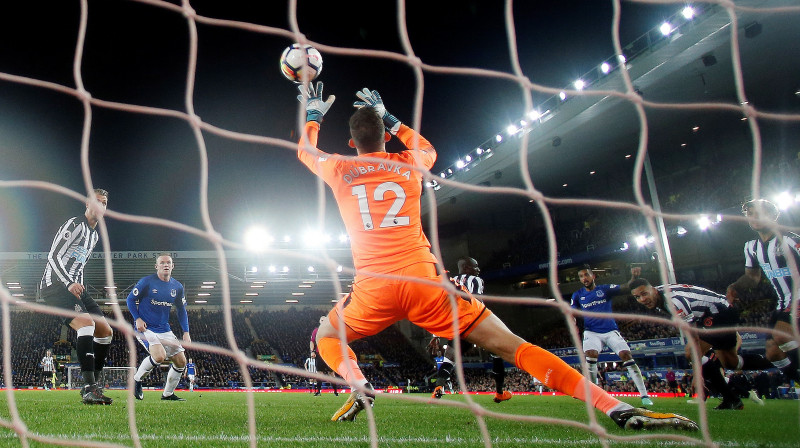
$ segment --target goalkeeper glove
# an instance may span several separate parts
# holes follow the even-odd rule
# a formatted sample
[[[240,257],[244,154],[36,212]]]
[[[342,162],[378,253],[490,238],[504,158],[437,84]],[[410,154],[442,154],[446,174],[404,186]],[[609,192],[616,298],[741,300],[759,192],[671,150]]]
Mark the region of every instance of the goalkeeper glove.
[[[355,101],[353,106],[357,108],[366,107],[372,107],[381,118],[383,119],[386,129],[394,135],[396,135],[399,129],[401,122],[394,116],[387,111],[379,93],[375,90],[370,91],[367,87],[362,90],[355,93],[357,97],[363,101]]]
[[[322,99],[323,84],[320,80],[315,86],[310,82],[307,87],[303,84],[298,85],[298,89],[301,93],[297,97],[301,103],[306,99],[307,122],[314,121],[321,123],[324,116],[330,108],[335,100],[335,96],[331,94],[325,102]]]

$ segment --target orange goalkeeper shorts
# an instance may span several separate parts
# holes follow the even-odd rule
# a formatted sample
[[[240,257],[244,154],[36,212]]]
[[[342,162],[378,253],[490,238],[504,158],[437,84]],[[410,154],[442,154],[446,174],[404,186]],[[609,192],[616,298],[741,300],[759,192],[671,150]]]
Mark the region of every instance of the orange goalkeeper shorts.
[[[435,263],[421,262],[398,270],[389,274],[404,277],[402,280],[368,276],[357,276],[352,292],[337,304],[329,314],[330,323],[337,329],[342,316],[346,326],[362,336],[370,336],[376,334],[396,322],[405,319],[438,336],[453,340],[453,327],[454,311],[449,294],[441,285],[443,277],[438,274]],[[455,312],[458,316],[458,332],[462,338],[467,336],[480,322],[491,314],[485,304],[464,291],[462,295],[455,295]],[[437,283],[437,285],[426,284],[408,280],[408,278],[417,278]]]

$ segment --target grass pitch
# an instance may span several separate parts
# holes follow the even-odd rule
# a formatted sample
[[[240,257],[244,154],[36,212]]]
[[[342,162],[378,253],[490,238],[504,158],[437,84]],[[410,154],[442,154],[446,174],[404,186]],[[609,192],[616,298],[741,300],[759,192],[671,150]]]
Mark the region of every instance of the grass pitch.
[[[143,447],[249,447],[246,394],[239,392],[177,392],[187,402],[168,402],[159,400],[160,392],[145,391],[145,400],[135,402],[136,424]],[[346,399],[348,394],[313,396],[307,393],[255,393],[254,397],[258,447],[370,447],[369,428],[366,412],[362,412],[356,422],[331,422],[330,417]],[[112,406],[89,406],[81,404],[77,391],[37,391],[14,392],[20,417],[34,435],[81,442],[80,447],[92,442],[110,443],[121,446],[134,446],[129,428],[127,392],[113,390],[106,393],[116,401]],[[380,395],[374,408],[379,445],[393,447],[485,447],[478,421],[470,410],[431,403],[422,403],[399,399],[395,396]],[[747,402],[743,411],[712,411],[718,400],[709,398],[708,424],[712,441],[724,447],[757,447],[792,448],[800,446],[800,402],[791,400],[771,400],[763,407]],[[584,429],[560,425],[514,421],[484,417],[494,447],[601,447],[598,435]],[[589,423],[584,404],[569,397],[537,396],[516,396],[511,400],[500,404],[492,403],[490,394],[471,397],[486,410],[511,414],[550,417]],[[685,399],[655,399],[653,410],[676,412],[698,421],[698,405],[687,404]],[[609,441],[609,445],[626,447],[692,445],[688,443],[649,438],[644,440]],[[609,419],[597,411],[598,422],[610,434],[621,436],[679,434],[672,432],[635,432],[621,430]],[[22,445],[14,430],[2,427],[0,431],[0,447]],[[0,394],[0,417],[7,425],[11,417],[6,394]],[[446,396],[440,402],[464,402],[464,396]],[[702,445],[702,433],[679,433],[692,438]],[[31,447],[53,446],[29,439]],[[427,395],[413,394],[409,396],[427,400]],[[638,400],[630,399],[631,404],[638,405]]]

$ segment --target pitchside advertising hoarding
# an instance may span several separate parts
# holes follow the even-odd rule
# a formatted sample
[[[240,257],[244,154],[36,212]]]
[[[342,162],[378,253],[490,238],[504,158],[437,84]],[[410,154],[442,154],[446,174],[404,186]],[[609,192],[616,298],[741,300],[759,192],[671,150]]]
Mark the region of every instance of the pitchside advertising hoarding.
[[[632,341],[628,343],[631,349],[631,352],[634,357],[640,357],[674,353],[678,353],[682,356],[685,349],[685,344],[681,338],[677,337],[659,339]],[[755,348],[763,349],[767,335],[764,333],[748,332],[739,332],[742,339],[742,349]],[[579,351],[574,347],[563,348],[548,350],[569,364],[580,364]],[[614,353],[607,349],[598,356],[598,362],[607,362],[620,361],[619,357]]]

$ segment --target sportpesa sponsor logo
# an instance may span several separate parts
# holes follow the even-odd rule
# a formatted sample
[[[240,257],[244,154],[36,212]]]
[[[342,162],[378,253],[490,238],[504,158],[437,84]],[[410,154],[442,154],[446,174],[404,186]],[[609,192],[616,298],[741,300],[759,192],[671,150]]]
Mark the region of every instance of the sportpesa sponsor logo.
[[[599,305],[606,303],[606,300],[604,299],[602,300],[596,300],[582,305],[583,308],[590,308],[594,306]]]
[[[151,305],[158,306],[164,306],[171,307],[174,305],[170,302],[164,301],[158,301],[151,299]]]

